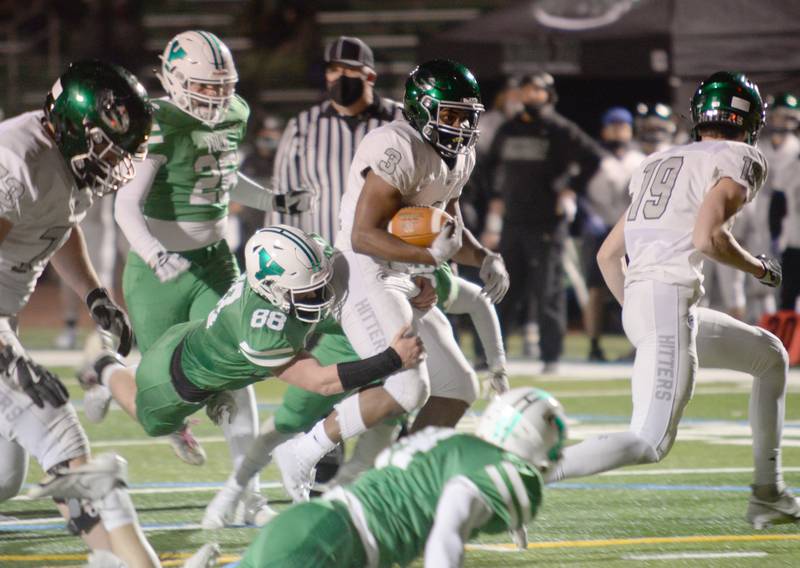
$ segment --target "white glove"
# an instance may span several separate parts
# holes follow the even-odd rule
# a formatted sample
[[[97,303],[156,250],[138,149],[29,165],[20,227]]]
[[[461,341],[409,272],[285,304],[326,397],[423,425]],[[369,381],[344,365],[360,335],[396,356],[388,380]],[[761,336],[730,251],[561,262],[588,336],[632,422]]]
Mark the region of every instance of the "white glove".
[[[434,259],[437,266],[453,257],[462,248],[463,224],[457,219],[452,223],[448,223],[436,237],[428,251]]]
[[[489,380],[489,385],[491,388],[487,393],[487,398],[491,398],[492,394],[501,395],[508,391],[510,388],[508,374],[505,368],[502,368],[490,371]]]
[[[502,300],[508,290],[510,282],[508,273],[501,255],[489,252],[483,260],[480,270],[479,275],[484,284],[482,291],[492,302],[496,304]]]
[[[162,250],[148,260],[148,264],[158,278],[160,282],[164,283],[175,279],[188,270],[191,266],[191,262],[177,253]]]

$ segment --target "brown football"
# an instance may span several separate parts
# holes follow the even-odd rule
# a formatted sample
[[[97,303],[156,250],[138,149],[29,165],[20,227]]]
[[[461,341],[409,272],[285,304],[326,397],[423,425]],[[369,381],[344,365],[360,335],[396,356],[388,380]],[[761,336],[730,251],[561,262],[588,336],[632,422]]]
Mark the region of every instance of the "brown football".
[[[429,247],[448,221],[453,223],[453,219],[445,210],[425,206],[402,207],[389,222],[388,231],[409,244],[425,247]]]

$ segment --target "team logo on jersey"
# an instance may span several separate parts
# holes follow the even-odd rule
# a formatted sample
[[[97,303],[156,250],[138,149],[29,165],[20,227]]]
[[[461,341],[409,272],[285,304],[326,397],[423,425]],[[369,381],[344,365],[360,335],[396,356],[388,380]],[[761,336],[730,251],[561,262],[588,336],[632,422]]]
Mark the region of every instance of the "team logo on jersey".
[[[122,134],[127,132],[130,126],[130,119],[128,111],[125,105],[116,99],[113,92],[106,88],[99,93],[98,100],[99,115],[104,124],[115,133]]]

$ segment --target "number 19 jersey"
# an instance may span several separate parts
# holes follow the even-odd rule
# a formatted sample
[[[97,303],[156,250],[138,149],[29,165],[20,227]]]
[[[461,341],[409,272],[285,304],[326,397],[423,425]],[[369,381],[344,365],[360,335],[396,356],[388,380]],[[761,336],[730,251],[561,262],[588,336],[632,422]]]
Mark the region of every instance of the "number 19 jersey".
[[[702,293],[702,271],[703,255],[693,246],[692,237],[700,207],[705,197],[718,181],[727,177],[746,188],[748,203],[754,198],[766,179],[767,165],[763,154],[755,148],[742,142],[715,140],[698,142],[675,147],[649,156],[634,173],[629,186],[632,201],[627,213],[624,230],[628,266],[626,276],[626,284],[644,280],[651,280],[690,287]]]

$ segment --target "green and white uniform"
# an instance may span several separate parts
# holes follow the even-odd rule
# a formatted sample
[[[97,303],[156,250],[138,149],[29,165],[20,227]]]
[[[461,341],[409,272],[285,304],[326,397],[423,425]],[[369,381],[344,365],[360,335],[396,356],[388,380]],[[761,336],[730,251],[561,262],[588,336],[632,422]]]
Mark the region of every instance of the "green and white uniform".
[[[376,469],[366,473],[350,486],[327,493],[323,498],[291,507],[267,524],[249,548],[240,564],[241,568],[321,566],[354,567],[388,567],[396,564],[407,565],[420,555],[434,526],[443,510],[442,502],[451,487],[464,487],[467,491],[448,493],[475,500],[481,510],[477,522],[470,523],[473,537],[477,532],[493,534],[520,529],[534,517],[542,501],[543,481],[538,471],[512,454],[469,434],[461,434],[452,429],[430,427],[397,443],[378,457]],[[306,523],[306,519],[313,519],[313,532]]]
[[[203,406],[207,398],[216,392],[240,389],[255,382],[272,376],[272,369],[286,364],[303,349],[307,337],[317,326],[324,328],[328,321],[317,324],[303,322],[280,310],[253,291],[247,284],[246,277],[242,274],[205,319],[176,325],[170,328],[154,346],[144,354],[136,373],[137,393],[136,403],[138,419],[148,434],[155,436],[175,431],[182,425],[185,418]],[[194,392],[196,402],[190,402],[176,391],[176,382]]]
[[[140,349],[144,352],[172,325],[205,317],[239,274],[238,267],[223,237],[228,213],[229,192],[237,185],[238,149],[245,135],[249,107],[241,97],[235,96],[224,120],[216,125],[210,126],[184,112],[167,99],[154,100],[155,113],[148,158],[137,170],[137,178],[119,192],[115,215],[132,246],[123,277],[123,289]],[[173,280],[161,283],[148,264],[162,250],[179,253],[191,263],[191,268]]]
[[[282,433],[295,433],[308,431],[318,420],[331,412],[334,406],[350,393],[345,393],[329,396],[321,395],[290,385],[285,392],[281,405],[276,411],[274,419],[276,430]],[[318,342],[311,352],[322,366],[358,360],[359,358],[338,324],[336,329],[332,329],[320,337]],[[458,282],[448,263],[442,263],[433,274],[437,298],[437,306],[444,311],[458,292]]]

